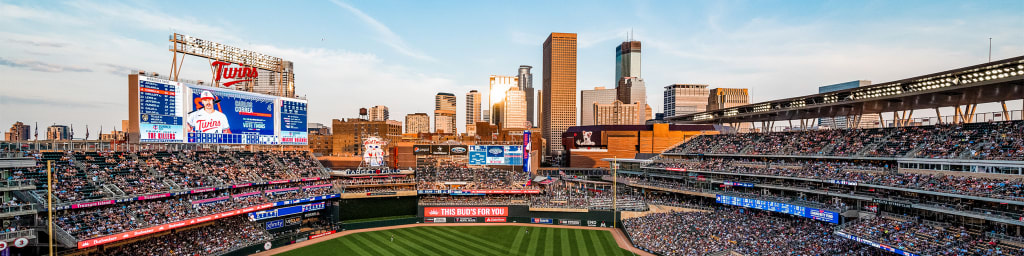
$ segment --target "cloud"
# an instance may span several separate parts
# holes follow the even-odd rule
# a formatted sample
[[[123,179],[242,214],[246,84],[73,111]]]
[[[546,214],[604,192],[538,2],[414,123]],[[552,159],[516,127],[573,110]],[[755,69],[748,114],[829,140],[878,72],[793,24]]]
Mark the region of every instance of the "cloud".
[[[53,64],[37,61],[15,60],[10,60],[0,57],[0,65],[5,66],[28,69],[33,71],[46,72],[90,72],[93,70],[86,68]]]
[[[382,42],[402,54],[418,59],[430,61],[437,61],[432,57],[413,49],[407,45],[401,37],[395,33],[388,27],[382,23],[358,9],[350,5],[337,0],[331,0],[332,3],[349,11],[361,20],[369,25],[379,36],[378,41]]]
[[[43,98],[35,97],[24,97],[9,95],[0,95],[0,105],[6,105],[7,108],[16,106],[23,107],[45,106],[50,107],[79,108],[92,108],[113,106],[117,104],[103,101],[83,101],[80,99],[75,98],[67,99],[56,99],[51,96]]]
[[[8,39],[7,41],[16,43],[25,44],[38,47],[42,47],[61,48],[66,46],[69,45],[65,43],[49,42],[42,41],[26,40],[12,39]]]

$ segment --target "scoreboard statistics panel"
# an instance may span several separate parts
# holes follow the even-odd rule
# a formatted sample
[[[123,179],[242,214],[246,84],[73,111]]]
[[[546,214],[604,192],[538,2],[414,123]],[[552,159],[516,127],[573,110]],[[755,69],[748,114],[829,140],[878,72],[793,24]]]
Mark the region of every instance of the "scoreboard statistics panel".
[[[139,108],[139,122],[140,142],[149,143],[180,143],[184,141],[183,130],[183,87],[181,83],[156,78],[140,76],[138,86]]]
[[[279,135],[281,144],[293,144],[304,145],[308,143],[307,116],[307,102],[299,100],[282,98],[278,103],[279,109]]]

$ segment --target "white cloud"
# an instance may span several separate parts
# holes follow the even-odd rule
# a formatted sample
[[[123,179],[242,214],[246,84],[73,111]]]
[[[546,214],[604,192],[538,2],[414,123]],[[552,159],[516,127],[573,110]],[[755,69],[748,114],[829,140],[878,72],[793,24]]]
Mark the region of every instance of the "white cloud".
[[[350,5],[337,0],[331,0],[332,3],[347,10],[366,23],[378,34],[378,41],[387,45],[402,54],[422,60],[432,61],[436,61],[434,58],[418,51],[407,45],[403,39],[388,27],[382,23],[358,9]]]

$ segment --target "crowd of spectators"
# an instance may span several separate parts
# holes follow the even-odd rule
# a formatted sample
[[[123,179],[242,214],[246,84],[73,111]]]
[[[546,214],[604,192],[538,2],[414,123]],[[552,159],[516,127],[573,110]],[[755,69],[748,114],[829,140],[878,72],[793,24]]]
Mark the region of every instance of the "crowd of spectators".
[[[833,179],[880,185],[950,193],[956,194],[1024,201],[1024,178],[1008,178],[1000,179],[969,176],[931,174],[903,173],[887,171],[868,171],[872,170],[885,170],[886,168],[867,164],[863,166],[847,162],[817,161],[806,161],[790,163],[800,167],[796,168],[789,166],[776,166],[770,163],[756,165],[745,162],[736,162],[718,159],[708,159],[703,161],[666,162],[653,164],[652,167],[686,168],[693,170],[795,177],[817,179]]]
[[[168,234],[153,238],[130,243],[111,248],[107,248],[103,251],[94,252],[95,255],[170,255],[181,256],[204,255],[215,255],[261,242],[270,240],[272,236],[264,231],[263,227],[257,222],[249,222],[243,215],[226,219],[214,224],[192,229],[178,230]]]
[[[190,194],[158,199],[135,201],[112,205],[64,210],[56,213],[55,224],[76,238],[86,239],[109,235],[213,214],[246,207],[286,200],[298,199],[335,193],[332,186],[313,187],[332,183],[328,180],[268,185],[242,188],[196,194]],[[287,189],[282,191],[271,192],[269,191]]]
[[[967,158],[987,160],[1024,160],[1024,132],[1024,122],[1020,121],[979,123],[866,129],[843,129],[731,134],[700,136],[667,151],[667,153],[772,155],[867,157],[907,158],[929,158],[950,159]]]
[[[450,186],[452,182],[465,182],[465,184],[460,184],[458,189],[523,189],[528,182],[529,175],[521,171],[486,168],[441,167],[429,167],[425,168],[420,168],[416,170],[417,189],[455,189]]]
[[[862,244],[833,235],[833,226],[824,222],[801,218],[780,217],[780,215],[746,209],[721,207],[710,211],[655,213],[635,218],[623,219],[623,225],[634,244],[643,249],[667,256],[684,255],[703,255],[730,250],[745,255],[857,255],[868,253]]]
[[[895,218],[883,217],[874,218],[860,221],[842,230],[842,232],[892,247],[922,255],[1024,255],[1024,250],[1005,246],[998,240],[970,234],[964,227],[938,227],[920,223],[916,220],[912,219],[903,220]]]
[[[35,152],[28,155],[36,158],[37,166],[33,168],[13,168],[9,180],[27,180],[42,190],[46,190],[46,160],[53,160],[54,193],[59,203],[73,203],[121,196],[144,195],[179,189],[187,189],[285,179],[290,180],[308,177],[325,177],[325,173],[308,152],[276,151],[195,151],[191,150],[173,151],[95,151]]]
[[[451,205],[524,205],[528,203],[528,196],[524,195],[496,195],[474,196],[461,196],[439,195],[419,195],[419,205],[436,205],[440,206]]]

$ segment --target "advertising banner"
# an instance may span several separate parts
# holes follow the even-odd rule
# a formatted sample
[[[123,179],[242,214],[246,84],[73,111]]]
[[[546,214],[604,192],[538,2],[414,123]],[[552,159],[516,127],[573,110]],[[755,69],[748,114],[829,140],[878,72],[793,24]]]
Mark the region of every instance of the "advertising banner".
[[[549,218],[531,218],[531,223],[540,224],[553,224],[553,220]]]
[[[531,166],[530,155],[532,147],[531,138],[531,131],[525,130],[523,136],[523,159],[522,163],[524,172],[528,173],[532,172],[530,171]]]
[[[492,223],[502,223],[507,222],[506,217],[485,217],[485,222]]]
[[[185,116],[185,129],[190,143],[240,144],[278,144],[279,140],[275,133],[274,105],[276,101],[275,97],[203,86],[190,86],[186,86],[190,92],[186,104],[190,105],[189,111]]]
[[[473,223],[477,222],[477,218],[473,217],[457,217],[456,219],[455,217],[455,222],[462,223]]]
[[[452,155],[467,155],[469,151],[468,147],[465,145],[450,145],[449,151],[451,156]]]
[[[326,203],[324,202],[318,202],[309,204],[286,207],[270,210],[248,213],[250,221],[254,221],[284,216],[301,213],[320,210],[325,209]]]
[[[831,223],[838,224],[839,220],[839,214],[835,212],[800,206],[782,203],[737,197],[721,195],[716,195],[716,202],[724,204],[746,207],[763,210],[789,214]]]
[[[301,100],[285,98],[281,98],[278,103],[279,109],[279,117],[278,121],[280,134],[279,133],[280,144],[293,145],[304,145],[308,144],[307,115],[307,102]]]
[[[425,218],[424,221],[426,223],[447,223],[446,218],[442,217],[437,217],[435,218]]]
[[[578,220],[564,219],[560,219],[559,222],[560,225],[565,225],[580,226],[582,221]]]
[[[894,253],[898,255],[911,256],[917,256],[919,255],[906,251],[873,241],[855,236],[847,234],[843,232],[838,231],[835,233],[839,236],[865,244],[870,245],[870,246]]]
[[[413,154],[416,155],[430,155],[431,151],[431,145],[414,145],[413,148]]]
[[[504,216],[508,216],[508,207],[424,207],[424,217],[485,217]]]
[[[430,154],[433,155],[449,155],[450,153],[450,146],[448,145],[431,145],[430,148]]]
[[[184,115],[184,96],[183,87],[181,83],[151,77],[139,76],[139,129],[140,135],[139,142],[146,143],[183,143],[185,138],[183,131]]]

